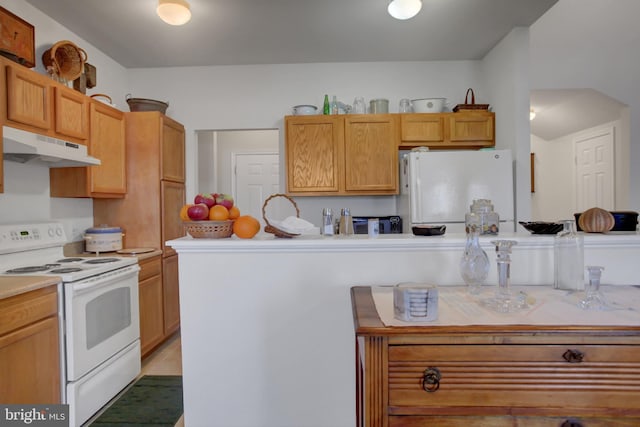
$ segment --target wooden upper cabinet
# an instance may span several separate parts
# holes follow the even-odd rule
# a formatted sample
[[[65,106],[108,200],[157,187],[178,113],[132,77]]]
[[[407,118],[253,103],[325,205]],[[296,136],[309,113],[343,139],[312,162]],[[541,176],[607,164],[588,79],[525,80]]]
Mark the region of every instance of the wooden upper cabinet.
[[[345,191],[381,194],[396,194],[398,190],[398,154],[399,124],[397,115],[381,114],[371,114],[369,115],[349,115],[345,117]]]
[[[315,196],[322,195],[352,195],[365,194],[370,195],[397,194],[398,188],[397,163],[398,159],[399,123],[396,116],[387,114],[375,115],[335,115],[289,116],[285,117],[286,136],[287,190],[290,194]]]
[[[342,186],[343,153],[344,149],[344,121],[342,117],[334,116],[316,115],[318,116],[289,116],[285,118],[286,138],[287,188],[290,193],[338,193]]]
[[[160,134],[162,151],[161,151],[162,179],[172,181],[183,183],[185,182],[185,133],[183,125],[166,116],[157,114],[160,119],[161,130]]]
[[[36,73],[31,70],[19,65],[9,65],[5,62],[7,100],[6,109],[6,118],[8,122],[14,122],[24,129],[30,127],[42,130],[48,130],[52,128],[52,96],[51,85],[52,81],[45,76]]]
[[[102,163],[98,166],[55,168],[50,169],[50,197],[64,197],[117,198],[124,197],[127,189],[126,176],[126,154],[124,113],[99,101],[90,101],[90,117],[91,127],[88,151],[91,156],[98,158]]]
[[[58,134],[85,140],[89,138],[89,120],[90,98],[72,89],[60,86],[54,87],[55,110],[55,132]]]
[[[495,137],[494,133],[495,123],[495,115],[492,111],[472,110],[453,113],[428,113],[400,114],[401,126],[401,134],[400,149],[409,149],[420,146],[424,146],[434,149],[475,149],[495,146]]]

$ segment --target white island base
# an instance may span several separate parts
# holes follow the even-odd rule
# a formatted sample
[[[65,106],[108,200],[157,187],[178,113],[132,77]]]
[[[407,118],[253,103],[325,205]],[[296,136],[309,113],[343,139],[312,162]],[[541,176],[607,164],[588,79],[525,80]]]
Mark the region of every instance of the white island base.
[[[462,284],[457,267],[464,247],[464,235],[418,237],[411,235],[382,235],[374,239],[359,235],[348,238],[299,237],[292,239],[279,239],[260,235],[253,239],[194,239],[187,237],[167,242],[179,253],[181,328],[185,422],[186,427],[352,427],[356,424],[354,334],[350,295],[351,286],[393,285],[402,282],[426,282],[441,286]],[[585,235],[585,264],[604,265],[602,284],[639,284],[640,236],[635,234]],[[495,266],[495,252],[490,242],[496,238],[518,240],[512,255],[511,277],[514,285],[551,285],[553,277],[553,237],[503,233],[499,236],[481,237],[481,244]],[[497,282],[496,269],[492,267],[485,293],[490,294]]]

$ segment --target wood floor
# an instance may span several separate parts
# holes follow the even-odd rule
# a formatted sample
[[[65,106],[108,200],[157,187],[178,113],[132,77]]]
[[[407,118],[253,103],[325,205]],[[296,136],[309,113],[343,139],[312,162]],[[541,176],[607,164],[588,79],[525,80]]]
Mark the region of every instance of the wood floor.
[[[139,377],[146,375],[182,375],[181,350],[181,341],[179,331],[151,354],[142,361],[142,368]],[[97,418],[104,410],[103,409],[96,414],[82,426],[89,426],[93,420]],[[184,416],[182,416],[175,425],[175,427],[184,427]],[[112,400],[114,401],[120,396],[117,396]]]

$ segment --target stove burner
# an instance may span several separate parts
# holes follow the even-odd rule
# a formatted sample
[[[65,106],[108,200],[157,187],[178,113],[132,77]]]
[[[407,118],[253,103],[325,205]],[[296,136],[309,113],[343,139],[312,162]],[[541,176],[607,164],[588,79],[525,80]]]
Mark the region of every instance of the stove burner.
[[[65,268],[54,269],[49,272],[49,273],[56,274],[63,274],[72,273],[80,271],[82,271],[82,269],[77,267],[63,267]]]
[[[87,264],[101,264],[115,262],[119,261],[119,259],[117,258],[93,258],[95,259],[91,259],[84,262]]]
[[[78,262],[83,260],[83,258],[64,258],[57,261],[55,262],[61,263]]]
[[[4,273],[9,274],[25,274],[37,272],[46,271],[52,268],[48,265],[41,265],[39,266],[29,266],[16,268],[8,270]]]

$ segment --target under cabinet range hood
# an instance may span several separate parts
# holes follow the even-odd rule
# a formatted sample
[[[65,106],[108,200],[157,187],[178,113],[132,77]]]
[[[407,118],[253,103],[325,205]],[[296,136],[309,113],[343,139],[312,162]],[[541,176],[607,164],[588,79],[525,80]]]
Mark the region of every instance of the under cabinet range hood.
[[[102,164],[99,159],[89,156],[85,145],[70,142],[10,127],[3,126],[3,148],[4,160],[14,161],[21,163],[36,161],[53,168],[58,167],[77,167],[98,165]]]

